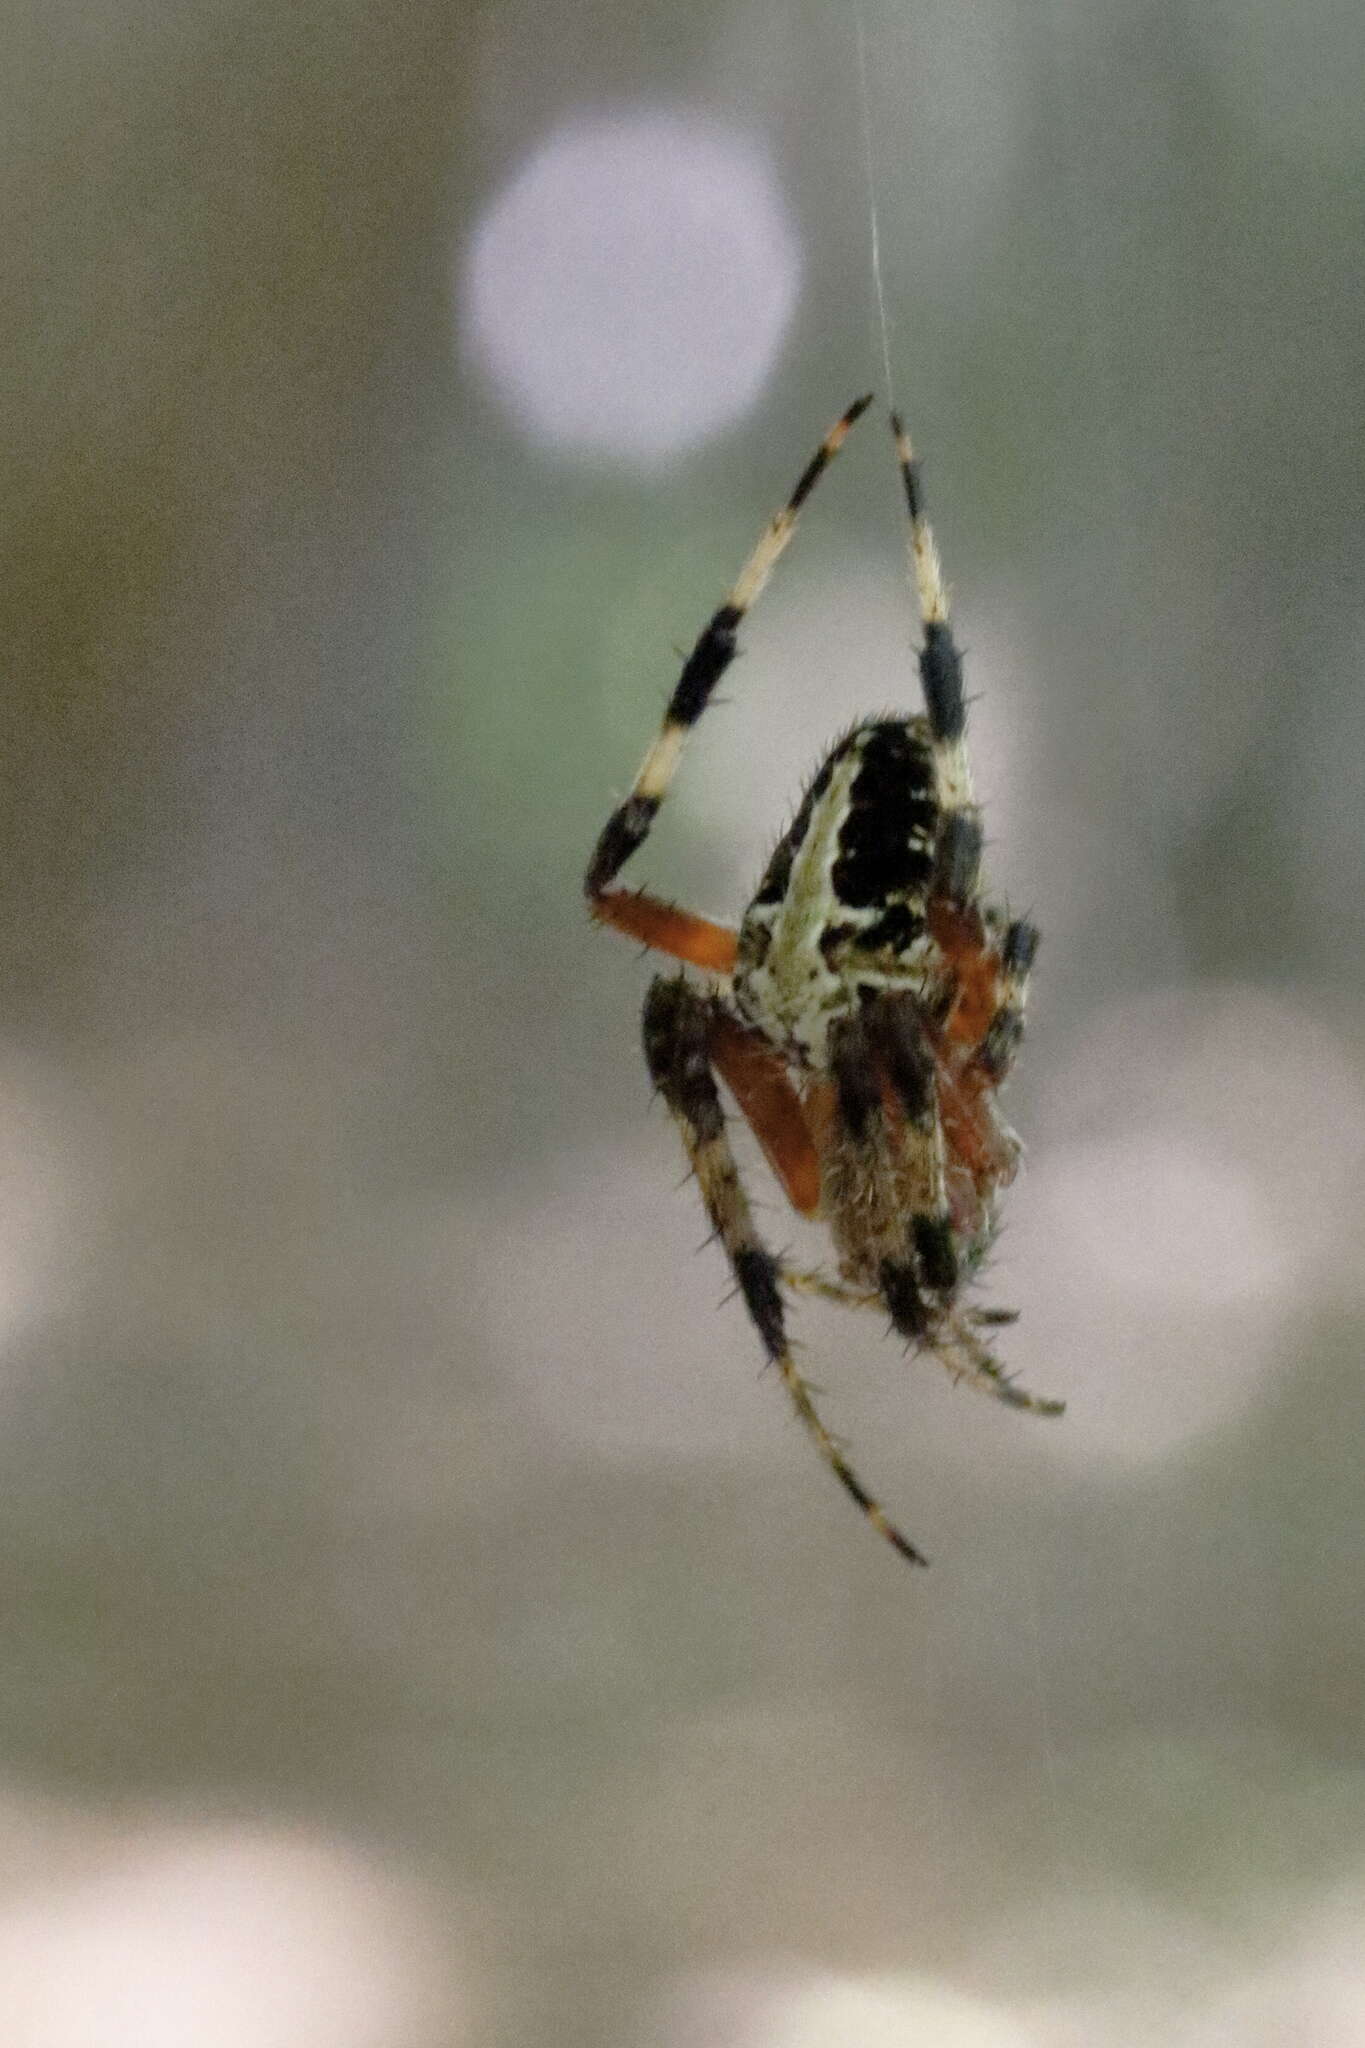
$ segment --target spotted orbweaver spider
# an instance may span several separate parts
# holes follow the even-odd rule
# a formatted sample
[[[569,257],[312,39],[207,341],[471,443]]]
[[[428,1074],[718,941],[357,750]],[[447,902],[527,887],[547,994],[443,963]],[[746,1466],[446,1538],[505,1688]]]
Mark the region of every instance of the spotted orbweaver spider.
[[[824,1459],[873,1525],[912,1564],[927,1562],[871,1495],[820,1418],[787,1339],[782,1286],[852,1306],[881,1306],[912,1347],[934,1354],[954,1376],[1017,1408],[1055,1416],[1064,1404],[1031,1396],[1008,1380],[981,1331],[1015,1321],[1015,1312],[964,1307],[962,1296],[993,1241],[998,1194],[1013,1176],[1021,1146],[995,1105],[1022,1035],[1027,981],[1039,933],[978,895],[983,836],[967,758],[961,665],[934,539],[922,506],[918,464],[898,417],[891,421],[909,514],[909,548],[925,641],[918,655],[926,712],[859,722],[827,752],[736,931],[611,883],[645,839],[669,789],[686,739],[736,652],[738,628],[792,537],[801,507],[871,399],[861,397],[830,430],[692,649],[631,793],[606,822],[589,864],[584,885],[593,916],[702,973],[654,979],[643,1012],[644,1051],[651,1075],[680,1130],[707,1212],[765,1348]],[[759,1239],[726,1130],[717,1076],[745,1116],[796,1212],[828,1224],[841,1277],[788,1269]]]

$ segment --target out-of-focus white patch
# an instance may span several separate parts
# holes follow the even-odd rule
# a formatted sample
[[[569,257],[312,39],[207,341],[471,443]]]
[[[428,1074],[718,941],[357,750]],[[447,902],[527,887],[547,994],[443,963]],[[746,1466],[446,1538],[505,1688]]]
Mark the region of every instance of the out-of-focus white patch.
[[[1025,1319],[1002,1340],[1002,1352],[1027,1383],[1071,1398],[1065,1423],[1047,1437],[1054,1452],[1088,1457],[1098,1449],[1129,1461],[1162,1456],[1252,1401],[1262,1376],[1283,1357],[1296,1319],[1306,1319],[1351,1268],[1345,1251],[1356,1240],[1365,1178],[1365,1081],[1349,1048],[1309,1008],[1250,989],[1228,988],[1148,997],[1099,1014],[1074,1060],[1055,1074],[1036,1112],[1033,1157],[1010,1199],[990,1293],[1026,1309]]]
[[[1359,1882],[1306,1913],[1281,1950],[1263,1969],[1233,1981],[1188,2032],[1188,2048],[1223,2048],[1224,2043],[1246,2044],[1246,2048],[1279,2048],[1282,2043],[1301,2042],[1315,2048],[1360,2048],[1365,2034],[1365,1884]]]
[[[999,2006],[964,1994],[929,1977],[880,1975],[864,1977],[821,1975],[793,1983],[754,1973],[749,1976],[701,1977],[678,1988],[665,2012],[663,2026],[650,2037],[665,2048],[843,2048],[849,2043],[861,2048],[963,2048],[1032,2048],[1043,2040]]]
[[[795,308],[801,272],[800,246],[767,151],[757,139],[696,114],[637,112],[563,127],[541,144],[488,205],[460,259],[457,309],[466,348],[525,431],[594,461],[646,469],[706,439],[743,412],[758,395]]]
[[[1066,1885],[1067,1870],[1054,1868],[1050,1874],[1059,1887],[1013,1901],[972,1941],[973,1978],[1028,2016],[1048,2048],[1166,2048],[1183,2039],[1178,2024],[1225,1980],[1238,1955],[1236,1944],[1203,1919],[1148,1893],[1133,1889],[1111,1874],[1107,1882]]]
[[[1056,1072],[1039,1111],[1047,1127],[1090,1137],[1106,1133],[1168,1132],[1198,1154],[1209,1172],[1245,1177],[1276,1241],[1244,1254],[1266,1289],[1281,1275],[1313,1269],[1330,1282],[1344,1253],[1358,1241],[1361,1198],[1365,1195],[1365,1071],[1358,1053],[1309,1002],[1229,984],[1159,992],[1110,1009],[1087,1026],[1083,1043],[1067,1067]],[[1202,1268],[1201,1291],[1228,1291],[1213,1267],[1229,1236],[1228,1221],[1208,1214],[1185,1255]]]
[[[11,1870],[0,1906],[0,2039],[29,2048],[422,2048],[434,2038],[456,2047],[469,2036],[428,1908],[405,1887],[351,1849],[294,1832],[160,1825],[121,1834],[106,1824],[90,1828],[92,1846],[82,1856],[65,1828],[63,1857],[25,1883]]]
[[[1278,1228],[1271,1199],[1245,1164],[1211,1155],[1183,1126],[1173,1122],[1058,1148],[1038,1170],[1034,1202],[1042,1210],[1049,1240],[1065,1239],[1076,1262],[1095,1275],[1097,1284],[1155,1308],[1234,1310],[1241,1303],[1274,1300],[1302,1262],[1303,1249]]]

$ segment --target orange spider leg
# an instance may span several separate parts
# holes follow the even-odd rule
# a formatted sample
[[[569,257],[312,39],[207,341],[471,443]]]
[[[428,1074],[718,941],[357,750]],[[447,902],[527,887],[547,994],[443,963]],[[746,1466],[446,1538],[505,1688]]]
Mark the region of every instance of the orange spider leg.
[[[769,1164],[798,1213],[811,1218],[818,1213],[820,1201],[820,1167],[817,1151],[800,1099],[789,1078],[782,1058],[759,1033],[749,1030],[723,1012],[717,1012],[710,1029],[709,1045],[713,1063],[754,1133]]]
[[[992,1099],[989,1081],[972,1067],[955,1075],[941,1059],[937,1069],[939,1105],[948,1153],[965,1167],[979,1187],[1008,1185],[1019,1162],[1017,1145],[1003,1129]]]
[[[592,916],[646,945],[709,972],[728,976],[736,965],[737,932],[638,892],[616,890],[591,896],[589,905]]]
[[[988,949],[977,912],[957,907],[938,896],[929,903],[927,921],[932,935],[955,979],[956,991],[950,1011],[942,1026],[942,1037],[951,1044],[977,1046],[982,1042],[999,1005],[1000,962],[997,954]]]

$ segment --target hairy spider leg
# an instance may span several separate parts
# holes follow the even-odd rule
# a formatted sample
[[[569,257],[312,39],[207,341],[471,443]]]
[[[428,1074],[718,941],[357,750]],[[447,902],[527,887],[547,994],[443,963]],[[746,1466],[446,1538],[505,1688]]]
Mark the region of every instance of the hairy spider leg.
[[[808,1295],[842,1307],[875,1310],[885,1314],[885,1304],[880,1291],[868,1288],[856,1288],[817,1269],[794,1268],[783,1262],[778,1270],[781,1283],[795,1293]]]
[[[915,1262],[898,1261],[884,1273],[884,1291],[863,1290],[779,1264],[776,1275],[783,1284],[845,1306],[889,1308],[903,1333],[926,1342],[926,1307],[920,1292],[921,1280],[951,1291],[957,1280],[946,1204],[941,1135],[930,1097],[933,1075],[918,1069],[908,1084],[904,1056],[897,1060],[893,1042],[881,1083],[886,1143],[869,1147],[866,1171],[893,1175],[910,1147],[915,1157],[915,1178],[923,1181],[927,1206],[911,1213],[910,1237]],[[722,1009],[711,1008],[707,1030],[710,1062],[731,1092],[795,1210],[814,1217],[820,1204],[820,1159],[800,1100],[778,1055],[759,1034],[742,1026]],[[1031,1396],[1008,1379],[972,1326],[996,1326],[1014,1320],[1013,1312],[929,1310],[928,1345],[951,1374],[1013,1407],[1044,1414],[1061,1414],[1065,1403]],[[893,1013],[904,1006],[906,998],[893,996],[881,999]],[[888,1211],[899,1201],[894,1190],[882,1191]],[[896,1307],[916,1318],[909,1329],[896,1315]]]
[[[592,900],[593,915],[600,921],[653,948],[714,975],[727,976],[734,970],[739,936],[735,930],[683,910],[642,892],[615,890]]]
[[[948,1339],[939,1338],[934,1346],[936,1353],[954,1377],[1012,1408],[1047,1417],[1058,1417],[1065,1412],[1065,1400],[1033,1395],[1009,1377],[972,1325],[1000,1319],[986,1311],[979,1317],[954,1309],[945,1316],[943,1326]]]
[[[871,402],[870,394],[852,404],[830,430],[806,466],[784,507],[772,518],[729,593],[703,629],[686,660],[657,736],[646,754],[629,795],[613,812],[598,839],[585,876],[585,890],[594,915],[654,945],[657,941],[643,929],[651,913],[642,908],[650,899],[607,889],[626,862],[644,842],[668,792],[689,732],[707,707],[715,686],[736,655],[738,626],[761,593],[792,536],[802,506],[818,480],[838,452],[851,427]],[[692,954],[679,950],[679,957],[690,959]]]
[[[784,1262],[780,1264],[779,1277],[782,1284],[794,1293],[807,1295],[837,1306],[886,1314],[886,1305],[880,1290],[858,1287],[833,1278],[821,1269],[792,1267]],[[976,1327],[1002,1327],[1019,1321],[1019,1311],[994,1308],[971,1308],[963,1312],[966,1322]]]
[[[897,1330],[918,1348],[932,1352],[953,1377],[1011,1406],[1043,1415],[1060,1415],[1065,1403],[1032,1395],[1010,1380],[974,1326],[999,1320],[988,1310],[980,1316],[956,1306],[959,1272],[946,1191],[944,1123],[939,1110],[937,1065],[921,1027],[916,999],[907,992],[885,991],[868,1004],[862,1016],[844,1020],[830,1040],[839,1119],[828,1135],[837,1169],[847,1177],[839,1205],[859,1216],[861,1229],[883,1235],[879,1268],[880,1297]]]
[[[864,1272],[875,1274],[894,1326],[914,1344],[931,1344],[945,1304],[957,1287],[958,1269],[948,1206],[941,1129],[936,1108],[934,1062],[920,1032],[913,997],[880,991],[860,1010],[835,1021],[830,1033],[830,1060],[838,1115],[825,1127],[826,1170],[836,1182],[830,1215],[845,1218],[846,1251]]]
[[[1032,1396],[1009,1379],[975,1333],[979,1328],[1004,1326],[1018,1320],[1017,1310],[970,1309],[950,1314],[944,1321],[953,1343],[946,1347],[939,1338],[931,1347],[951,1376],[1015,1409],[1052,1417],[1064,1413],[1064,1401]],[[880,1290],[854,1288],[817,1270],[795,1268],[782,1264],[778,1270],[781,1283],[795,1293],[804,1294],[846,1308],[885,1313],[886,1305]]]
[[[1007,1076],[1023,1034],[1028,976],[1041,937],[1036,927],[1025,920],[1013,920],[1006,926],[999,948],[1000,969],[998,1006],[976,1054],[974,1065],[990,1084],[997,1085]]]
[[[709,1043],[712,1063],[731,1093],[795,1211],[810,1219],[820,1211],[820,1162],[800,1097],[790,1081],[784,1059],[759,1032],[745,1026],[718,1005],[712,1012]]]
[[[922,1565],[928,1561],[898,1529],[849,1464],[818,1414],[810,1390],[792,1360],[779,1286],[780,1264],[759,1238],[727,1133],[711,1060],[712,1003],[684,978],[658,977],[648,990],[643,1017],[644,1045],[650,1072],[676,1123],[697,1178],[708,1216],[727,1256],[743,1299],[770,1361],[776,1365],[798,1415],[833,1473],[873,1526],[907,1561]]]
[[[955,996],[942,1030],[947,1040],[974,1048],[973,1063],[981,1080],[995,1086],[1006,1077],[1022,1035],[1028,975],[1040,940],[1036,927],[1023,920],[1008,921],[997,946],[989,946],[974,899],[979,881],[983,838],[980,809],[975,800],[966,742],[966,708],[962,685],[962,660],[949,624],[949,602],[935,539],[924,510],[919,463],[900,417],[893,412],[891,421],[910,523],[909,552],[924,634],[919,662],[936,763],[940,810],[928,926],[955,978]]]
[[[978,880],[983,842],[980,807],[976,804],[966,743],[966,709],[962,683],[962,658],[949,625],[949,600],[934,536],[924,511],[920,480],[920,466],[900,417],[893,412],[891,422],[909,517],[909,554],[924,637],[919,664],[935,759],[940,816],[935,851],[935,893],[960,906],[972,902]]]

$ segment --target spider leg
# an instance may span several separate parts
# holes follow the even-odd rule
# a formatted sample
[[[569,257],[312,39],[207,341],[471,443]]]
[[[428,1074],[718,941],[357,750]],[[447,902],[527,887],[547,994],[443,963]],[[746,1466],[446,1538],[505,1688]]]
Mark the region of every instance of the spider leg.
[[[844,441],[851,426],[871,402],[870,396],[857,399],[833,426],[805,468],[784,507],[772,518],[727,596],[705,626],[687,658],[667,708],[659,734],[645,756],[630,794],[610,817],[597,842],[585,878],[585,891],[595,907],[622,867],[644,841],[671,785],[688,733],[704,712],[715,686],[736,655],[738,627],[762,591],[793,534],[802,505]]]
[[[993,1085],[1000,1083],[1008,1073],[1023,1034],[1028,975],[1040,940],[1037,928],[1023,919],[1007,923],[1000,946],[999,1003],[976,1054],[974,1063]]]
[[[1060,1416],[1065,1410],[1065,1400],[1032,1395],[1007,1376],[994,1356],[970,1324],[972,1319],[957,1311],[951,1311],[943,1318],[943,1334],[936,1339],[932,1348],[953,1377],[1015,1409],[1051,1417]]]
[[[779,1271],[780,1282],[794,1292],[811,1296],[844,1307],[885,1311],[885,1304],[880,1291],[873,1289],[857,1289],[816,1269],[798,1269],[782,1264]]]
[[[907,992],[883,991],[831,1033],[831,1063],[835,1076],[840,1132],[836,1142],[851,1163],[852,1176],[842,1193],[859,1218],[861,1263],[879,1272],[877,1296],[837,1288],[817,1275],[783,1274],[790,1284],[855,1307],[879,1299],[902,1335],[939,1359],[949,1373],[1015,1408],[1058,1415],[1065,1404],[1030,1395],[1009,1380],[978,1331],[1001,1320],[997,1311],[963,1309],[957,1302],[960,1275],[947,1199],[943,1128],[937,1110],[936,1068],[915,998]]]
[[[797,1213],[811,1218],[819,1212],[821,1195],[819,1159],[800,1099],[787,1074],[782,1058],[759,1032],[746,1028],[719,1006],[712,1012],[709,1055],[761,1146],[767,1160]]]
[[[920,484],[920,466],[900,417],[893,413],[891,419],[910,523],[909,548],[924,636],[919,663],[936,764],[940,814],[935,851],[935,893],[958,905],[970,904],[978,881],[983,843],[980,807],[976,804],[966,744],[966,708],[962,684],[962,659],[949,625],[949,600],[933,533],[924,512]]]
[[[738,935],[732,930],[641,892],[614,889],[592,899],[592,916],[646,945],[712,974],[727,976],[733,971],[737,955]]]
[[[936,1062],[922,1024],[918,998],[908,990],[883,990],[868,1007],[868,1024],[873,1048],[898,1113],[898,1145],[904,1197],[910,1210],[910,1229],[917,1264],[925,1287],[943,1299],[953,1299],[960,1278],[947,1196],[944,1132],[939,1110]]]
[[[850,1309],[875,1310],[884,1314],[886,1306],[882,1293],[877,1289],[856,1288],[817,1269],[794,1268],[782,1263],[779,1270],[780,1282],[792,1291]],[[1006,1326],[1018,1320],[1018,1310],[973,1307],[961,1311],[959,1319],[973,1330]],[[1034,1405],[1053,1413],[1054,1403],[1042,1402]]]
[[[648,1067],[674,1118],[698,1180],[707,1213],[725,1251],[746,1306],[768,1356],[777,1367],[798,1414],[832,1472],[872,1524],[904,1558],[919,1565],[927,1561],[891,1521],[848,1463],[818,1414],[809,1389],[792,1360],[778,1284],[779,1264],[758,1236],[729,1141],[712,1068],[711,1045],[714,1011],[712,1003],[684,979],[658,978],[650,985],[642,1025]]]
[[[1008,1378],[977,1331],[1000,1322],[1002,1311],[965,1311],[957,1305],[958,1270],[947,1203],[943,1124],[936,1107],[937,1070],[915,998],[907,992],[885,991],[869,1007],[869,1023],[888,1078],[905,1115],[904,1144],[909,1151],[923,1154],[919,1170],[928,1206],[911,1214],[911,1229],[921,1278],[939,1297],[926,1344],[953,1375],[1013,1407],[1045,1415],[1062,1414],[1065,1402],[1031,1395]]]
[[[838,1116],[831,1163],[842,1184],[830,1211],[853,1218],[858,1242],[845,1247],[863,1269],[876,1273],[881,1296],[897,1330],[915,1345],[931,1344],[941,1299],[950,1299],[958,1283],[958,1270],[946,1197],[941,1131],[936,1114],[932,1055],[917,1029],[913,997],[886,991],[831,1026],[828,1046]]]

